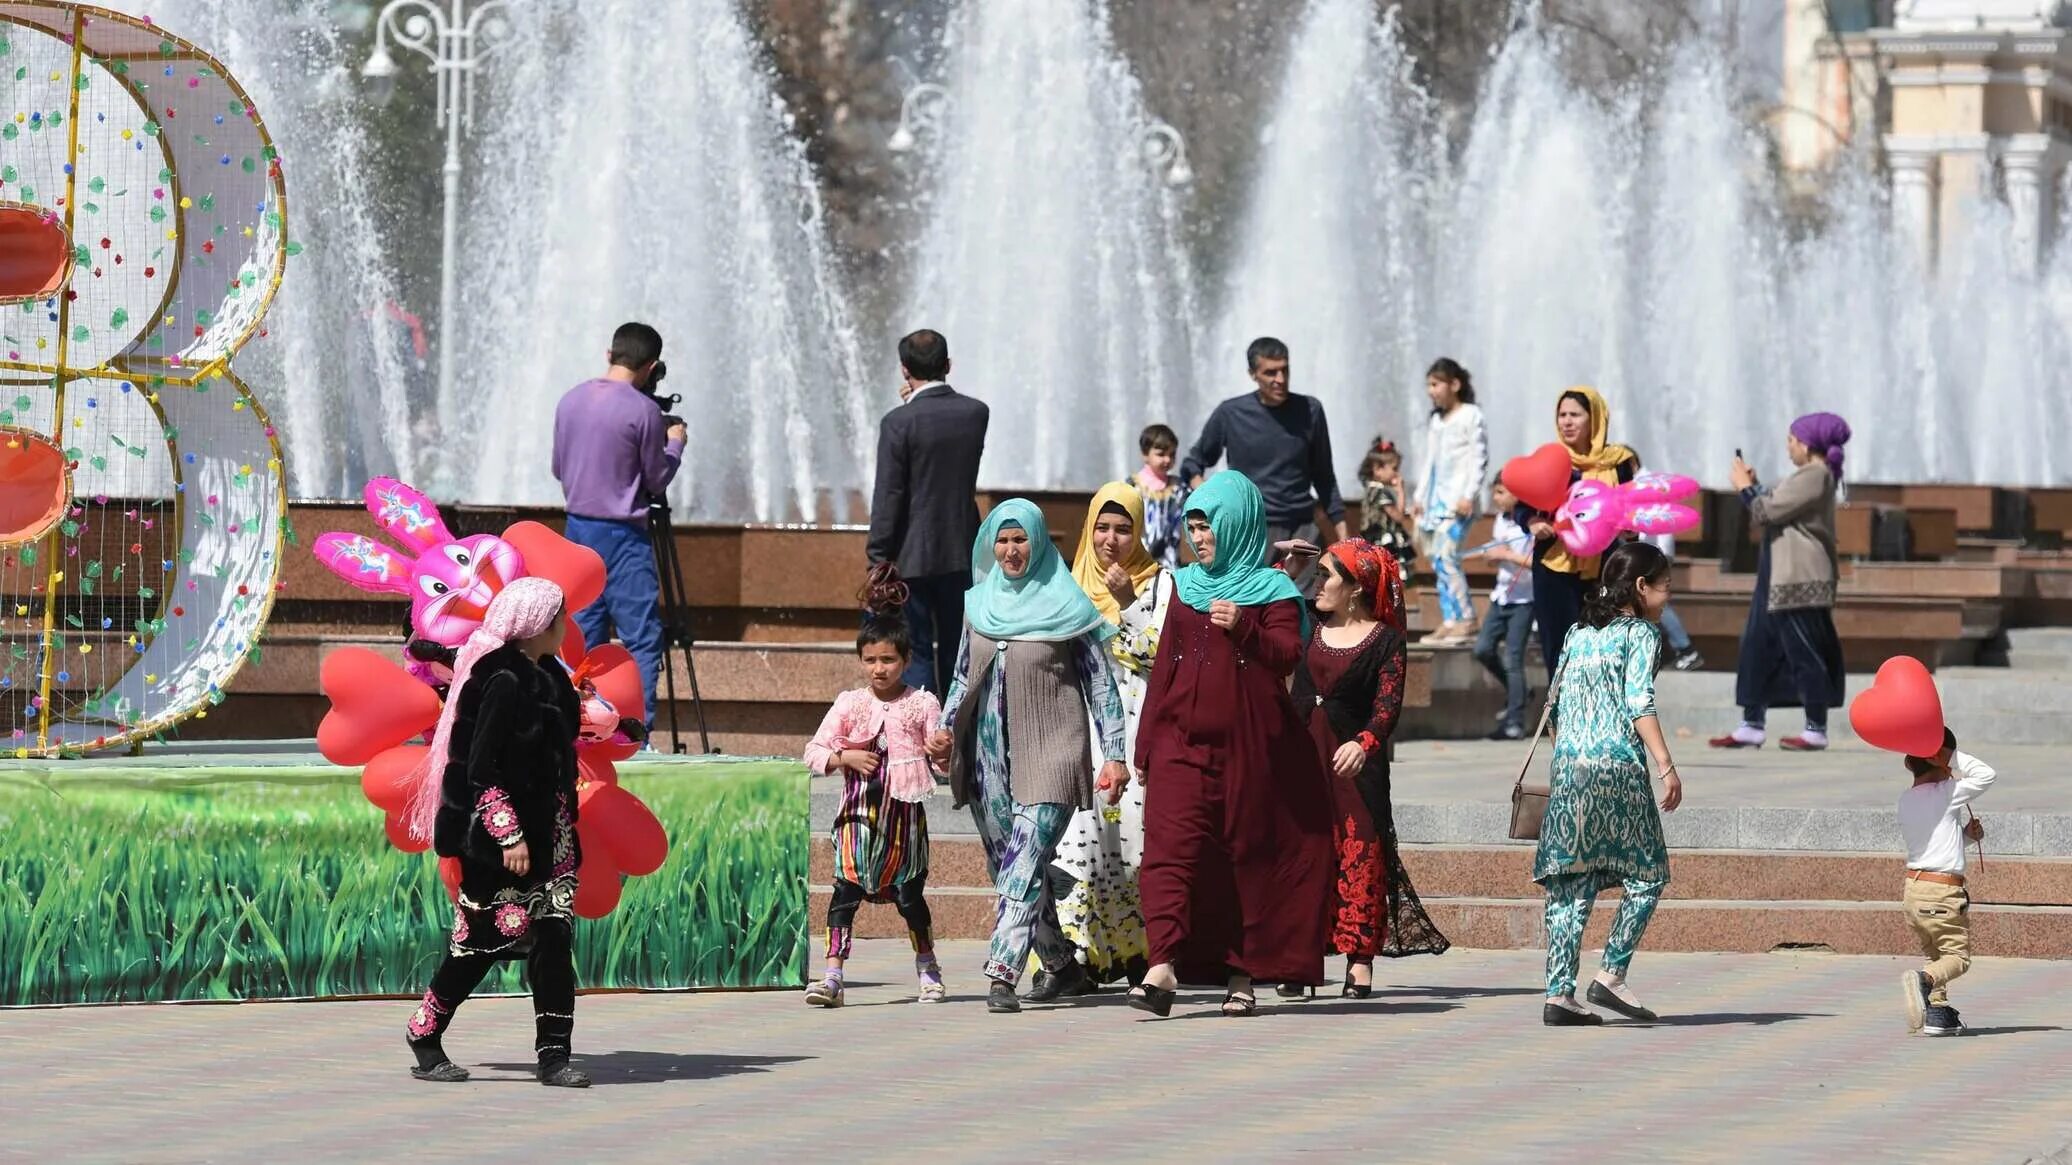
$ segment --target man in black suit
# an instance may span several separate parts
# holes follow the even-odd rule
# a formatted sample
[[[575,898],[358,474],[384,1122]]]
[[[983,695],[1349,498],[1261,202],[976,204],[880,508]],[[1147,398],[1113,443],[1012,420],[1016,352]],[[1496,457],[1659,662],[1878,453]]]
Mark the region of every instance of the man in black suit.
[[[952,678],[964,620],[964,593],[972,583],[971,550],[980,522],[975,489],[990,412],[984,403],[956,392],[945,382],[951,367],[945,338],[925,328],[901,339],[898,348],[903,377],[902,402],[881,420],[868,549],[870,562],[893,562],[910,590],[905,612],[914,651],[904,681],[944,697]]]

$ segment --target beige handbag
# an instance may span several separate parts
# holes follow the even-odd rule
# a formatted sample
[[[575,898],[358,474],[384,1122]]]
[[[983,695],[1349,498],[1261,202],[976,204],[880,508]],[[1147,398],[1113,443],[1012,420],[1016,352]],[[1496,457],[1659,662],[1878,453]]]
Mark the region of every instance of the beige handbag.
[[[1547,731],[1558,695],[1560,680],[1558,676],[1550,686],[1540,720],[1527,754],[1519,770],[1511,796],[1511,817],[1508,836],[1515,840],[1535,840],[1539,838],[1550,795],[1550,786],[1546,784],[1526,785],[1525,779],[1535,758],[1538,744]]]

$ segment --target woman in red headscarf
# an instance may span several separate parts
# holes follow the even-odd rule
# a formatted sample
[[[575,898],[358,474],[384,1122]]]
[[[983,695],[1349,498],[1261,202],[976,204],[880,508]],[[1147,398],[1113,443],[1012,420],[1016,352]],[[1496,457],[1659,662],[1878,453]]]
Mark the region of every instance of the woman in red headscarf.
[[[1322,617],[1294,679],[1294,703],[1307,714],[1310,734],[1332,779],[1338,871],[1331,946],[1348,960],[1341,996],[1364,999],[1371,993],[1373,958],[1444,952],[1450,945],[1425,913],[1399,859],[1390,803],[1390,739],[1401,712],[1406,670],[1403,593],[1400,566],[1389,552],[1356,538],[1332,545],[1323,556],[1324,574],[1314,605]]]

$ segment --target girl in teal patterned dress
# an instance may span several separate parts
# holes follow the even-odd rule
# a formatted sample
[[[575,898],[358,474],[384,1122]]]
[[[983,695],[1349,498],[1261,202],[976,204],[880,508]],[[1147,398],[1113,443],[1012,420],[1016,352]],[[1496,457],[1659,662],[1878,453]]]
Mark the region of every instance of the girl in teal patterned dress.
[[[1588,1001],[1633,1019],[1655,1020],[1625,984],[1627,969],[1670,874],[1660,817],[1648,783],[1647,762],[1651,757],[1664,786],[1659,808],[1671,812],[1681,801],[1681,786],[1656,714],[1654,678],[1659,664],[1660,636],[1655,623],[1670,597],[1670,561],[1658,548],[1638,542],[1623,544],[1605,558],[1601,575],[1584,601],[1583,619],[1567,636],[1560,659],[1550,797],[1539,839],[1533,877],[1546,889],[1547,994],[1542,1021],[1551,1026],[1599,1024],[1602,1017],[1579,1004],[1574,995],[1583,934],[1595,896],[1606,888],[1621,886],[1623,895],[1605,947],[1603,969],[1588,987]]]

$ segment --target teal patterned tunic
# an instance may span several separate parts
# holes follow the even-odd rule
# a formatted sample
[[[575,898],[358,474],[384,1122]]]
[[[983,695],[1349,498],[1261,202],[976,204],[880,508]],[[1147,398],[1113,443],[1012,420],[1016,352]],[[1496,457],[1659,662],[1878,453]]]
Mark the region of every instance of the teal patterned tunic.
[[[1557,711],[1558,732],[1552,755],[1551,792],[1534,863],[1534,880],[1541,883],[1558,874],[1591,874],[1599,890],[1629,878],[1666,882],[1670,871],[1659,813],[1651,788],[1645,748],[1634,726],[1636,720],[1655,715],[1655,676],[1659,652],[1659,630],[1651,623],[1628,615],[1599,630],[1579,622],[1568,636],[1562,655]]]

